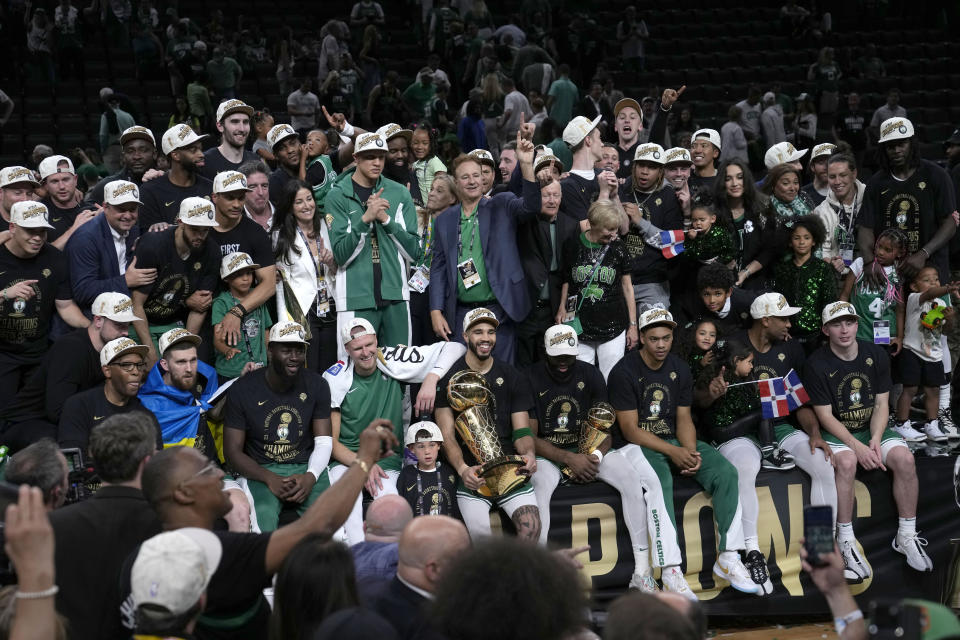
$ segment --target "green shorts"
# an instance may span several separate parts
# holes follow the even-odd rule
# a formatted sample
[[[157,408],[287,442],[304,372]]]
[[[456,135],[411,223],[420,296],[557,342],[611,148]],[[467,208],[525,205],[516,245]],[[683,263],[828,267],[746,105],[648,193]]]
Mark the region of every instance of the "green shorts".
[[[248,480],[248,487],[254,500],[254,508],[257,518],[257,524],[262,532],[267,532],[275,530],[279,523],[279,515],[285,503],[271,492],[268,486],[260,481]],[[306,500],[298,505],[297,510],[301,516],[330,485],[328,472],[324,471],[318,478]],[[269,463],[260,466],[282,477],[286,477],[307,472],[307,464]]]
[[[898,434],[889,429],[884,429],[880,441],[882,457],[882,462],[886,462],[887,455],[890,450],[898,446],[908,447],[905,440]],[[851,449],[832,434],[823,432],[822,437],[830,446],[832,451],[836,453],[850,450]],[[866,445],[869,445],[871,434],[869,429],[865,429],[850,433],[858,441]]]
[[[469,500],[481,501],[485,503],[490,507],[495,505],[499,508],[507,510],[510,503],[515,501],[522,505],[529,504],[536,506],[536,501],[532,484],[528,482],[508,493],[500,496],[494,497],[486,496],[475,491],[468,489],[460,479],[457,486],[457,497]]]

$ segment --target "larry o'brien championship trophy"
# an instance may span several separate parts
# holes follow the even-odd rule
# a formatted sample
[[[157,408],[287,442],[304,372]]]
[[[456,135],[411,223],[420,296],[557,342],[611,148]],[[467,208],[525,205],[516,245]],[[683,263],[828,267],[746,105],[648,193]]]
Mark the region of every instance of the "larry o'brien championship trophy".
[[[504,455],[497,435],[495,417],[490,405],[494,399],[486,380],[480,373],[468,369],[457,372],[450,378],[447,388],[447,396],[451,409],[458,414],[455,421],[456,430],[480,466],[479,476],[485,480],[485,486],[481,486],[478,492],[487,496],[494,497],[506,494],[527,482],[530,477],[519,470],[527,463],[520,455]]]
[[[608,436],[610,429],[615,421],[615,412],[613,407],[605,402],[599,402],[590,408],[587,414],[586,423],[581,426],[578,443],[578,453],[588,455],[596,451]],[[572,478],[572,470],[566,466],[560,470],[566,477]]]

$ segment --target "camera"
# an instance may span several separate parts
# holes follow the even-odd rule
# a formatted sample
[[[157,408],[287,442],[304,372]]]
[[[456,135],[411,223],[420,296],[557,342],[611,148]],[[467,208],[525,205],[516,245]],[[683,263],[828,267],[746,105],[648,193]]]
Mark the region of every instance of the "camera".
[[[68,487],[65,500],[65,505],[72,504],[88,499],[99,489],[101,482],[92,466],[85,464],[82,451],[78,448],[66,448],[60,450],[67,460],[68,470]]]

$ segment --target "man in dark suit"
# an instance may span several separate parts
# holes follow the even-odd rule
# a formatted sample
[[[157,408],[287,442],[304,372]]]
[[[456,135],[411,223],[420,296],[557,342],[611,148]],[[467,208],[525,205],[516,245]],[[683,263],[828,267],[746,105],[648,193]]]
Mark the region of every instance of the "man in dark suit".
[[[435,334],[448,341],[452,326],[461,327],[465,316],[472,308],[487,307],[501,320],[494,357],[513,364],[515,353],[515,324],[525,319],[530,311],[531,305],[516,240],[518,226],[534,220],[541,208],[540,191],[534,177],[532,141],[521,138],[518,132],[517,155],[523,178],[522,199],[506,192],[487,199],[483,196],[480,161],[468,156],[461,156],[452,163],[451,172],[456,181],[461,200],[460,206],[452,207],[437,217],[429,291],[432,324]]]
[[[66,249],[70,264],[71,284],[77,304],[83,309],[89,308],[100,293],[117,292],[129,296],[131,288],[151,284],[156,277],[156,269],[137,269],[134,257],[134,246],[139,235],[138,220],[140,202],[139,189],[134,183],[118,179],[104,186],[103,213],[94,220],[78,229],[67,244]]]
[[[446,566],[470,546],[470,539],[466,527],[458,520],[447,516],[429,515],[415,518],[404,529],[399,545],[399,560],[396,577],[390,582],[388,588],[374,603],[372,608],[392,624],[402,640],[441,638],[429,619],[427,609],[434,596],[435,587]]]

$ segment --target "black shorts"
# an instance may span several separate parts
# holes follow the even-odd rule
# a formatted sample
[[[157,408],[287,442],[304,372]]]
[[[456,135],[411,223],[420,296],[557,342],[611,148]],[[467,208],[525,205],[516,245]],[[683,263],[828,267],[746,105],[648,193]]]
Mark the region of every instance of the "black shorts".
[[[905,386],[939,387],[947,383],[947,377],[945,373],[942,361],[931,362],[923,359],[905,347],[898,356],[900,379],[901,383]]]

